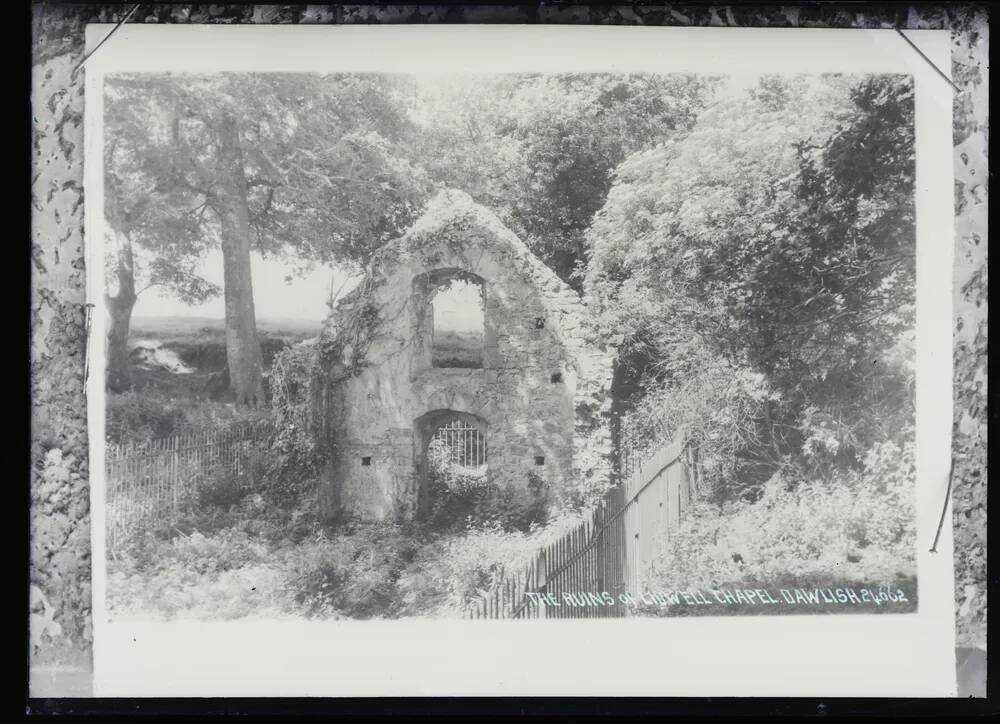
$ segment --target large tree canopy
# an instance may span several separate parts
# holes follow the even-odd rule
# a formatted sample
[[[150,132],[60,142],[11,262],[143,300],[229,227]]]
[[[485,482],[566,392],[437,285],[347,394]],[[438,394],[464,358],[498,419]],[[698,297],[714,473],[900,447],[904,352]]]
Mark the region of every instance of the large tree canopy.
[[[151,249],[178,242],[177,229],[185,228],[184,240],[211,238],[217,179],[218,123],[231,118],[240,144],[247,187],[247,200],[256,251],[300,258],[363,262],[372,249],[400,232],[418,210],[428,186],[424,174],[406,160],[414,129],[407,112],[413,89],[404,77],[379,75],[231,74],[203,76],[134,74],[109,77],[106,86],[106,134],[110,142],[129,146],[131,155],[108,169],[111,174],[130,174],[145,181],[130,192],[152,207],[142,242]],[[202,204],[178,203],[186,196]]]
[[[902,428],[911,409],[905,389],[909,372],[899,352],[913,323],[914,259],[912,93],[906,78],[876,77],[766,78],[746,92],[723,95],[683,138],[631,156],[616,171],[614,185],[587,235],[592,248],[586,286],[600,333],[620,338],[619,390],[634,406],[646,395],[646,411],[674,425],[687,424],[721,448],[732,467],[723,473],[737,485],[755,485],[776,470],[804,464],[851,463],[880,435]]]
[[[604,201],[611,186],[613,169],[630,154],[675,137],[689,129],[719,81],[707,76],[632,74],[551,74],[547,75],[512,75],[458,80],[423,102],[425,129],[422,139],[424,162],[430,174],[441,183],[468,191],[478,201],[492,208],[560,277],[579,288],[585,256],[584,233]]]
[[[108,219],[122,238],[152,252],[156,261],[145,271],[154,282],[167,282],[185,298],[212,291],[193,278],[193,260],[209,246],[222,246],[225,270],[228,366],[232,388],[238,400],[258,403],[262,395],[260,352],[256,337],[249,253],[278,254],[306,266],[316,261],[363,262],[374,248],[403,230],[418,210],[428,187],[425,176],[404,157],[412,128],[406,109],[407,86],[403,78],[375,75],[257,74],[216,74],[208,76],[182,75],[125,75],[108,79],[106,91],[106,137],[123,150],[108,155]],[[119,281],[128,275],[125,255],[117,254],[112,264]],[[130,314],[132,304],[118,304],[120,314]]]

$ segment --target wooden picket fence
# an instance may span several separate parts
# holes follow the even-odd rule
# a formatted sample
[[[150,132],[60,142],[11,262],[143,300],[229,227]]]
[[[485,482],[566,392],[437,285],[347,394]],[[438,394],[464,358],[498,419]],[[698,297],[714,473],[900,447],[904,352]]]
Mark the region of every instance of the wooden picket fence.
[[[169,525],[175,521],[185,505],[195,501],[197,493],[209,482],[227,481],[242,487],[253,488],[260,483],[259,470],[273,435],[272,424],[265,422],[239,424],[229,428],[163,438],[140,444],[107,444],[106,449],[106,472],[105,499],[107,544],[113,552],[131,532],[157,525]]]
[[[554,618],[607,618],[627,615],[628,605],[622,605],[619,597],[625,593],[638,594],[647,585],[650,565],[660,551],[664,541],[677,531],[683,512],[697,491],[692,453],[682,433],[672,442],[657,449],[640,465],[636,465],[624,483],[609,491],[582,523],[551,544],[543,547],[525,568],[513,574],[501,576],[501,581],[465,612],[468,618],[507,619]],[[546,594],[559,605],[544,604],[530,594]],[[602,597],[606,593],[613,603]]]

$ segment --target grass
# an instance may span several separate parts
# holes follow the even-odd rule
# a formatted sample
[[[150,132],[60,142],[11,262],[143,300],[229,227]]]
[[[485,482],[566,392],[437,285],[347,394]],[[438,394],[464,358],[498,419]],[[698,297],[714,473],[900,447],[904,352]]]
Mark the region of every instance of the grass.
[[[467,606],[501,580],[502,571],[518,571],[542,547],[579,523],[579,517],[569,514],[552,519],[544,528],[507,532],[495,526],[449,531],[414,524],[344,522],[324,523],[318,519],[315,484],[293,493],[293,505],[263,493],[243,493],[210,503],[203,499],[179,521],[134,537],[108,561],[107,595],[110,614],[117,619],[174,620],[231,620],[245,618],[390,619],[414,617],[451,618],[463,616]],[[905,613],[917,611],[917,583],[914,575],[898,575],[892,580],[873,580],[860,575],[809,573],[775,573],[760,581],[751,576],[737,577],[706,590],[666,591],[653,584],[644,601],[637,597],[629,613],[643,617],[728,616]]]
[[[149,340],[160,342],[164,348],[174,351],[184,364],[194,369],[192,374],[178,375],[163,369],[148,369],[138,366],[132,367],[134,389],[158,392],[169,398],[184,399],[227,399],[226,386],[218,379],[226,366],[225,323],[222,319],[173,317],[153,318],[136,317],[133,321],[130,342]],[[265,370],[269,369],[275,356],[281,349],[313,337],[319,332],[320,323],[303,320],[265,320],[258,321],[258,335]]]
[[[467,604],[495,582],[501,570],[517,568],[546,542],[577,521],[566,516],[540,531],[505,533],[495,529],[477,529],[454,533],[439,532],[414,524],[344,522],[326,525],[316,517],[315,490],[302,496],[292,508],[281,506],[261,495],[250,493],[229,506],[200,506],[176,524],[139,534],[115,552],[108,561],[107,598],[110,615],[117,620],[231,620],[245,618],[345,618],[462,617]]]
[[[173,316],[157,317],[134,316],[131,327],[133,337],[146,336],[161,340],[184,340],[206,335],[224,338],[225,330],[225,323],[224,319],[205,317],[177,317]],[[257,332],[274,336],[292,337],[302,339],[314,336],[319,332],[322,323],[318,321],[282,318],[265,318],[257,319]]]
[[[478,332],[464,332],[452,330],[440,330],[436,329],[434,333],[434,340],[432,350],[432,364],[436,367],[454,367],[475,368],[482,367],[483,361],[483,335]]]
[[[107,398],[107,430],[109,438],[116,443],[143,440],[227,425],[247,419],[256,419],[261,413],[234,407],[225,377],[226,357],[224,320],[198,317],[135,317],[129,341],[151,340],[176,353],[182,362],[194,371],[188,374],[180,374],[161,368],[131,365],[132,389],[123,393],[109,392]],[[318,333],[321,323],[304,320],[263,320],[257,322],[264,369],[269,370],[277,353],[288,346],[309,339]]]

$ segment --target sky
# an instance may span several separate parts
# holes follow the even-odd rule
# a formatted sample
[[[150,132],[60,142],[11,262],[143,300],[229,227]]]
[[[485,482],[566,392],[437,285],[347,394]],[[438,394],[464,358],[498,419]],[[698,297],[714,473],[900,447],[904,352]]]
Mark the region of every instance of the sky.
[[[256,315],[257,319],[290,319],[306,321],[321,321],[327,316],[330,293],[342,295],[351,290],[362,278],[335,266],[319,265],[305,276],[297,276],[293,266],[276,259],[263,259],[257,254],[252,254],[251,265]],[[448,291],[437,294],[434,303],[435,327],[461,332],[482,329],[483,312],[478,285],[456,280]],[[225,318],[223,295],[198,305],[188,305],[171,296],[167,290],[153,287],[141,293],[133,311],[134,316],[145,318],[168,317]],[[223,272],[221,252],[212,252],[198,269],[204,278],[222,287]]]
[[[440,291],[435,296],[433,302],[435,331],[442,330],[449,330],[457,332],[471,332],[483,329],[484,315],[480,287],[476,284],[461,280],[453,280],[449,289]]]
[[[255,253],[252,257],[253,285],[257,318],[282,318],[316,321],[326,318],[331,292],[347,293],[360,278],[335,265],[318,265],[309,273],[300,276],[293,266],[278,259],[264,259]],[[140,295],[133,313],[140,317],[181,317],[224,318],[224,303],[222,295],[198,305],[189,305],[171,296],[166,289],[150,288]],[[462,289],[455,298],[440,300],[435,306],[445,324],[458,330],[473,329],[482,324],[481,312],[473,299],[477,292],[473,289]],[[441,92],[455,92],[467,78],[446,75],[418,76],[424,101],[432,103]],[[223,272],[221,251],[207,254],[198,271],[207,280],[222,286]],[[741,93],[758,81],[758,75],[730,76],[724,87],[723,94]],[[420,109],[414,109],[415,121],[422,121]]]
[[[252,254],[251,263],[254,298],[257,319],[282,318],[316,321],[324,319],[328,311],[327,301],[331,295],[331,291],[345,294],[361,279],[336,266],[319,265],[305,276],[297,276],[293,266],[276,259],[263,259],[257,254]],[[168,290],[153,287],[140,295],[132,314],[139,317],[191,317],[224,318],[224,300],[222,294],[202,304],[188,305],[171,296]],[[205,279],[222,287],[223,269],[221,252],[211,252],[199,266],[199,272]]]
[[[297,276],[294,267],[275,259],[264,259],[253,253],[251,261],[256,317],[260,319],[290,319],[306,321],[323,321],[329,309],[327,302],[332,293],[346,294],[360,281],[360,275],[352,275],[337,266],[319,265],[305,276]],[[464,281],[454,281],[450,291],[436,295],[434,309],[436,326],[461,332],[482,329],[483,313],[478,286]],[[153,287],[141,293],[133,311],[135,317],[166,317],[225,318],[223,295],[198,305],[188,305],[171,296],[167,290]],[[205,279],[222,286],[223,272],[221,252],[212,252],[198,268]]]

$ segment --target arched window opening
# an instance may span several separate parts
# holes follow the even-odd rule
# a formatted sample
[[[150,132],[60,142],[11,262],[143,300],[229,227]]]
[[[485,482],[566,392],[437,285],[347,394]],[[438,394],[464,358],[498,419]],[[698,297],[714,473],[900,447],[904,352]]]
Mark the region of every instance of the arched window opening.
[[[465,419],[453,418],[442,423],[435,429],[428,442],[427,453],[428,470],[435,484],[451,489],[467,487],[485,483],[488,471],[486,439],[480,427]]]
[[[468,368],[481,368],[483,364],[483,354],[485,342],[484,288],[476,277],[455,275],[444,279],[437,283],[430,300],[432,317],[432,347],[431,362],[433,367]]]

